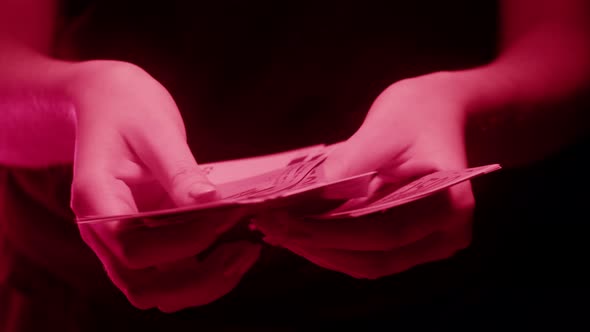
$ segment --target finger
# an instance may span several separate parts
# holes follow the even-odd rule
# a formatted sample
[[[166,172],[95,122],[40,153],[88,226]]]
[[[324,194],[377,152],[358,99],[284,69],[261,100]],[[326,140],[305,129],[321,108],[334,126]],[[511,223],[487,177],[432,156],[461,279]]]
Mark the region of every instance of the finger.
[[[90,225],[94,230],[102,242],[117,258],[123,266],[141,268],[168,261],[188,257],[195,255],[207,248],[213,242],[219,234],[233,226],[241,217],[242,210],[237,209],[228,209],[199,214],[187,215],[185,222],[177,223],[168,227],[160,227],[152,229],[139,223],[134,223],[129,220]],[[100,158],[96,159],[98,154],[88,153],[88,149],[82,149],[78,155],[79,159],[75,171],[72,189],[72,207],[78,216],[101,215],[124,215],[138,212],[131,190],[124,181],[110,177],[110,169],[106,159]],[[97,241],[87,242],[94,250]]]
[[[222,297],[235,288],[244,275],[256,262],[260,254],[261,246],[244,241],[222,245],[202,262],[189,268],[183,268],[180,274],[173,269],[157,280],[154,286],[165,285],[161,288],[154,288],[151,293],[152,299],[160,310],[166,312],[174,312],[184,308],[208,304]]]
[[[136,213],[137,209],[131,191],[123,181],[110,177],[112,176],[102,174],[99,172],[90,172],[90,175],[84,175],[74,174],[74,179],[72,184],[71,207],[74,212],[78,217],[87,216],[98,216],[121,215]]]
[[[145,274],[149,272],[149,269],[142,270],[131,270],[123,267],[114,256],[89,224],[80,224],[79,228],[81,236],[86,243],[90,246],[102,265],[107,275],[114,285],[124,293],[137,308],[142,309],[149,309],[150,307],[140,302],[133,302],[134,299],[128,295],[133,284],[132,280],[136,280],[134,287],[139,287],[141,282],[146,280]]]
[[[158,227],[150,224],[138,223],[131,220],[107,222],[89,225],[99,237],[104,245],[112,252],[123,267],[138,269],[156,265],[193,256],[205,250],[222,234],[242,219],[244,213],[244,209],[233,207],[227,207],[212,211],[202,211],[181,216],[176,216],[173,223],[168,224],[158,219]]]
[[[194,215],[187,215],[184,222],[177,222],[172,225],[154,228],[140,223],[134,223],[130,220],[88,225],[83,229],[92,228],[97,235],[103,245],[116,256],[122,266],[141,268],[198,254],[212,244],[219,235],[239,221],[243,212],[239,209],[233,208]],[[94,177],[76,174],[72,188],[72,207],[77,216],[104,215],[124,215],[136,213],[137,209],[130,189],[123,181],[106,176],[101,176],[99,171],[84,174],[98,174]],[[96,240],[91,240],[84,232],[80,232],[84,240],[95,252],[98,245]],[[100,259],[104,261],[104,255],[98,254]]]
[[[376,251],[391,250],[419,240],[436,231],[459,224],[464,224],[470,222],[474,203],[469,184],[464,184],[447,192],[440,193],[424,199],[394,208],[382,213],[376,213],[363,217],[332,220],[318,220],[297,218],[285,212],[276,212],[260,216],[255,219],[255,224],[268,238],[270,242],[311,248],[351,250],[360,251]]]
[[[114,256],[100,242],[96,234],[94,234],[91,228],[85,227],[82,232],[99,243],[95,250],[103,257],[102,261],[108,276],[112,280],[116,287],[120,289],[134,306],[140,309],[148,309],[158,307],[163,311],[172,312],[186,307],[207,304],[231,291],[251,266],[255,263],[259,256],[261,246],[244,241],[223,245],[218,248],[202,261],[197,261],[195,257],[170,263],[157,268],[131,269],[122,266]]]
[[[200,201],[206,201],[215,198],[215,188],[198,165],[182,133],[171,130],[163,130],[153,137],[147,137],[140,135],[133,138],[135,148],[143,161],[146,165],[154,174],[178,206],[190,205]]]
[[[389,251],[354,251],[301,247],[289,244],[288,249],[318,265],[328,269],[344,273],[356,278],[374,279],[402,272],[418,265],[448,258],[452,256],[458,251],[468,247],[471,241],[471,225],[469,224],[457,225],[450,229],[436,232],[414,243]]]
[[[369,185],[369,194],[372,198],[380,192],[386,192],[402,186],[422,176],[435,172],[439,169],[431,162],[409,158],[410,148],[405,146],[375,147],[375,142],[369,141],[367,135],[357,135],[332,150],[322,166],[327,178],[335,180],[352,176],[371,171],[378,172]],[[372,151],[367,155],[366,151]]]
[[[78,127],[73,175],[71,207],[77,216],[102,216],[128,214],[138,212],[131,192],[126,184],[114,176],[114,172],[121,160],[125,160],[122,148],[125,144],[124,140],[113,128],[96,125],[92,126],[86,120]],[[100,145],[96,143],[96,137],[101,137]]]
[[[367,148],[371,142],[369,142],[363,139],[359,139],[354,136],[338,146],[329,153],[322,165],[326,179],[330,181],[357,175],[363,173],[377,170],[384,163],[383,159],[387,159],[387,163],[391,163],[391,159],[395,161],[397,156],[393,156],[382,153],[377,149],[371,149],[371,153],[367,153]]]
[[[326,167],[326,176],[333,179],[352,176],[366,172],[373,171],[381,171],[382,168],[394,169],[409,161],[414,154],[412,148],[415,142],[408,140],[415,135],[410,135],[399,130],[395,132],[382,130],[383,123],[380,124],[373,120],[369,122],[369,116],[363,124],[350,138],[330,152],[324,164]],[[377,131],[375,126],[378,126]],[[371,108],[374,109],[375,105]]]

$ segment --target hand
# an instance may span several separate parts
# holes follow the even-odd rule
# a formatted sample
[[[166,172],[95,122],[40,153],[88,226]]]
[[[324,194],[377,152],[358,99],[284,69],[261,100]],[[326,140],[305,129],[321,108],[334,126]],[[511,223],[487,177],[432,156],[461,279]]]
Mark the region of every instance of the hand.
[[[121,215],[167,207],[188,205],[215,197],[215,188],[200,170],[187,144],[183,121],[172,98],[164,87],[139,68],[130,64],[110,61],[95,61],[81,64],[80,72],[72,84],[77,116],[77,130],[71,205],[77,216],[102,215]],[[113,283],[123,291],[133,305],[143,308],[157,307],[164,311],[175,311],[185,307],[207,304],[232,290],[259,255],[259,246],[245,242],[221,245],[200,263],[194,256],[208,248],[218,236],[232,227],[242,216],[239,210],[213,212],[195,220],[163,226],[144,225],[140,228],[124,222],[114,222],[80,225],[81,236],[100,259]]]
[[[471,238],[471,223],[474,200],[469,182],[455,186],[443,193],[380,213],[352,219],[328,220],[309,220],[285,211],[272,211],[258,217],[255,221],[257,226],[266,236],[268,243],[282,246],[320,266],[345,273],[353,277],[373,279],[400,272],[422,263],[443,259],[468,246]],[[336,179],[378,169],[379,175],[370,189],[374,194],[385,184],[398,185],[425,174],[440,170],[455,170],[467,167],[463,136],[463,118],[466,105],[452,74],[438,73],[407,80],[392,85],[379,96],[372,106],[365,121],[357,132],[331,154],[325,162],[324,169],[328,178]]]

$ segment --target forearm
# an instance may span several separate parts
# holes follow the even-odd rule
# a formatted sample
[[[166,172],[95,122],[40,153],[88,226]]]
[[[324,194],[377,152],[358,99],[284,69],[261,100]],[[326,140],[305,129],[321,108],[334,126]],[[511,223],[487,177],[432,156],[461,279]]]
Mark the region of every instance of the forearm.
[[[588,99],[585,95],[590,85],[590,45],[585,31],[564,26],[552,26],[548,25],[530,33],[505,51],[491,64],[478,68],[456,73],[466,95],[467,142],[469,158],[474,163],[500,162],[508,166],[527,164],[547,157],[585,135],[589,127],[589,117],[587,113]]]
[[[75,133],[75,113],[67,92],[67,85],[71,75],[72,64],[53,59],[40,53],[16,44],[5,42],[0,44],[0,129],[0,164],[27,167],[42,167],[54,164],[71,163],[73,156]]]

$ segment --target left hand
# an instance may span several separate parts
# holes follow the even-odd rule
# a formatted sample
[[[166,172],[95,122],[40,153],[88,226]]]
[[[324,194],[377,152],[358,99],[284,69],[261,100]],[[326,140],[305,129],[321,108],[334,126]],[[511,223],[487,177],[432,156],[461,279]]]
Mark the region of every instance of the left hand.
[[[447,258],[470,244],[472,215],[474,200],[470,184],[465,182],[433,196],[380,213],[352,219],[326,220],[309,220],[285,211],[270,211],[258,217],[254,222],[265,235],[268,243],[282,246],[320,266],[356,277],[373,279],[403,271],[419,264]],[[372,106],[363,124],[356,133],[329,156],[324,165],[327,177],[331,179],[341,178],[377,169],[379,174],[373,187],[386,183],[404,183],[411,179],[439,170],[456,170],[466,168],[467,164],[464,143],[464,118],[466,103],[452,73],[436,73],[402,81],[392,85],[379,96]]]

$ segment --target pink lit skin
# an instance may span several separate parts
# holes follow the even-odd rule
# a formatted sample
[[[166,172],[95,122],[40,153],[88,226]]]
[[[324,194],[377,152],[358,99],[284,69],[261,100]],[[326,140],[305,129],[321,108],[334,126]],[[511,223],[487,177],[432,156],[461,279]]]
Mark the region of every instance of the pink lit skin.
[[[188,205],[211,196],[215,189],[199,169],[186,142],[184,125],[175,104],[165,88],[138,68],[127,65],[120,67],[105,63],[110,70],[101,75],[105,64],[98,62],[96,68],[86,67],[92,72],[82,76],[94,78],[83,82],[84,91],[80,93],[76,109],[85,110],[78,112],[78,122],[72,191],[72,207],[77,215],[126,214],[149,209]],[[103,263],[111,280],[121,289],[135,306],[146,309],[156,307],[164,311],[175,311],[185,307],[206,304],[229,292],[258,257],[260,245],[242,242],[222,246],[200,264],[193,256],[211,245],[216,238],[241,218],[240,211],[228,214],[218,213],[202,221],[178,224],[162,228],[125,229],[119,222],[80,227],[82,238],[96,253]],[[97,145],[96,138],[102,138],[106,143]]]
[[[200,171],[186,141],[184,124],[175,104],[166,89],[142,69],[130,63],[100,60],[76,63],[61,61],[47,57],[52,31],[53,0],[0,0],[0,105],[5,105],[0,118],[0,164],[34,167],[73,163],[72,207],[77,216],[125,214],[162,207],[185,205],[212,197],[214,188]],[[456,72],[438,72],[393,83],[374,102],[363,124],[324,164],[328,176],[335,178],[377,169],[381,175],[374,184],[396,182],[435,170],[460,169],[472,164],[501,163],[505,166],[532,163],[568,145],[587,130],[587,124],[565,106],[588,87],[590,72],[590,12],[587,0],[503,0],[503,50],[495,61],[482,67]],[[280,245],[318,265],[359,278],[377,278],[406,270],[419,264],[446,258],[470,244],[472,212],[475,204],[470,184],[462,184],[431,198],[354,221],[308,222],[283,211],[268,211],[254,221],[270,245]],[[168,312],[212,302],[232,290],[258,258],[261,245],[242,242],[221,245],[202,263],[190,258],[206,249],[214,240],[242,217],[239,212],[220,213],[193,223],[156,228],[126,229],[118,223],[80,227],[81,236],[103,264],[112,281],[137,308],[155,308]]]

